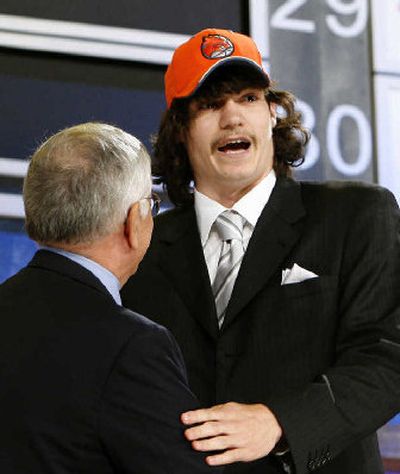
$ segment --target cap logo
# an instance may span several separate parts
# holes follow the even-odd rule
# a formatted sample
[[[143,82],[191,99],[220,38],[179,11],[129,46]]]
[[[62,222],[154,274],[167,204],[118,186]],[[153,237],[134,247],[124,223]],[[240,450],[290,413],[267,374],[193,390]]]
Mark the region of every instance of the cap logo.
[[[201,51],[203,56],[208,59],[217,59],[224,58],[228,57],[232,55],[234,51],[234,46],[232,42],[226,37],[221,35],[215,34],[209,34],[208,36],[204,36],[201,46]]]

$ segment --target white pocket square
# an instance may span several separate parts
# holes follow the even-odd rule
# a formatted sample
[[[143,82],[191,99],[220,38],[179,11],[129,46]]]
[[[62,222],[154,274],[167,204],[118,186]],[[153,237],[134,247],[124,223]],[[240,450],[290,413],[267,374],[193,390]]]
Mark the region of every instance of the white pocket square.
[[[299,283],[306,280],[314,278],[318,278],[318,275],[312,272],[301,267],[295,263],[292,268],[282,270],[282,274],[281,285]]]

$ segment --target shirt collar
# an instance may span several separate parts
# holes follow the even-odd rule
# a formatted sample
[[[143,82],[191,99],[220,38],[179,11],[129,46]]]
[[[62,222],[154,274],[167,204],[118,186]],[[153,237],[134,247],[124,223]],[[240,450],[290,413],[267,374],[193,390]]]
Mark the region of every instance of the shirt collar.
[[[56,253],[70,259],[71,260],[85,268],[101,281],[118,305],[121,305],[120,288],[120,284],[116,276],[110,271],[98,263],[90,259],[79,254],[67,251],[62,249],[44,246],[43,249]]]
[[[241,199],[235,203],[231,209],[236,211],[246,219],[254,228],[264,208],[268,201],[276,182],[276,176],[273,169],[271,172],[246,194]],[[227,209],[219,203],[213,200],[195,189],[194,196],[195,209],[202,245],[206,243],[212,226],[218,216]]]

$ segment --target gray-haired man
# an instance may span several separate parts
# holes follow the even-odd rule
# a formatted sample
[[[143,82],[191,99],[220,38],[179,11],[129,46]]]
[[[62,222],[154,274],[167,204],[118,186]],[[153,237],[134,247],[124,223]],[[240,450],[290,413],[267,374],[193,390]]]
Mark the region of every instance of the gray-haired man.
[[[119,289],[136,270],[148,246],[153,228],[150,161],[146,150],[136,138],[115,127],[105,124],[87,123],[61,131],[43,144],[33,156],[24,187],[27,233],[42,246],[28,266],[0,287],[0,472],[5,473],[158,473],[210,472],[202,456],[193,451],[184,439],[179,417],[182,411],[196,407],[196,400],[187,387],[185,371],[179,350],[167,330],[120,306]]]

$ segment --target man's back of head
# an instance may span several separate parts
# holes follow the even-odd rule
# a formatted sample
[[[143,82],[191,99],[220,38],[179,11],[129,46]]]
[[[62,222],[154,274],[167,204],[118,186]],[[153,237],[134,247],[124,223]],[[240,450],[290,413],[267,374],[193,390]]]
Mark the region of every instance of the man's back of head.
[[[150,158],[143,144],[135,137],[114,126],[100,123],[86,123],[62,130],[43,143],[33,155],[24,184],[24,200],[26,216],[26,227],[28,235],[42,245],[75,253],[91,259],[102,265],[114,274],[122,285],[135,270],[147,249],[151,237],[152,221],[149,205],[151,201],[151,175]]]
[[[146,150],[138,139],[116,127],[100,123],[86,123],[62,130],[47,140],[33,155],[24,186],[24,198],[26,217],[26,229],[31,238],[41,243],[62,243],[73,244],[92,241],[109,233],[125,220],[129,207],[149,194],[151,185],[150,160]]]

